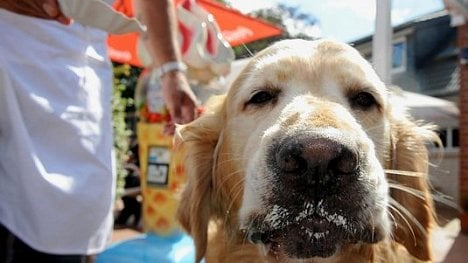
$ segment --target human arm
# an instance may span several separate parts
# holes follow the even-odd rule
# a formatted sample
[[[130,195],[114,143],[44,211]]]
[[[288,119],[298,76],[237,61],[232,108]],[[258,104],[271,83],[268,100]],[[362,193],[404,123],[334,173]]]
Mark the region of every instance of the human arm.
[[[152,60],[151,68],[157,68],[168,62],[175,61],[182,61],[177,39],[177,26],[174,5],[171,0],[136,0],[135,3],[137,18],[141,20],[147,27],[147,32],[143,39],[146,48],[151,56]],[[161,78],[163,98],[165,103],[174,122],[180,124],[192,121],[195,117],[195,112],[197,104],[196,98],[192,90],[188,84],[187,78],[183,72],[177,70],[164,74]]]
[[[67,25],[71,23],[71,19],[65,16],[61,11],[57,0],[0,0],[0,8],[2,8],[18,14],[36,17],[44,19],[56,20],[60,23]]]

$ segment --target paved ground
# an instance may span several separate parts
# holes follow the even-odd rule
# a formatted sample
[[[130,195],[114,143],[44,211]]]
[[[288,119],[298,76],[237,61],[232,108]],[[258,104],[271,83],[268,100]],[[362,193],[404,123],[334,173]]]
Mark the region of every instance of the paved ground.
[[[460,233],[460,221],[457,219],[453,219],[444,226],[437,229],[434,233],[433,241],[434,257],[435,255],[434,262],[449,263],[461,263],[467,262],[468,250],[468,235]]]
[[[460,221],[457,217],[457,211],[454,209],[446,207],[438,207],[439,223],[440,226],[434,232],[433,241],[434,257],[434,262],[447,263],[463,263],[468,262],[468,234],[460,233]]]
[[[433,243],[434,253],[434,262],[439,263],[464,263],[468,262],[468,234],[464,234],[460,232],[460,221],[456,216],[457,212],[455,210],[448,208],[438,208],[439,216],[439,222],[440,226],[434,231]],[[123,229],[114,230],[112,242],[116,242],[126,240],[141,234],[139,231],[129,228],[121,228]]]

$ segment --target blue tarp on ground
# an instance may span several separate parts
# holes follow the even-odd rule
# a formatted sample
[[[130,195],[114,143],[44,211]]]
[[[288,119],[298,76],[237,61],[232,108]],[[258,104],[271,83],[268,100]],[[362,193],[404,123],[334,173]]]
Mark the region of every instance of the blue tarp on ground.
[[[195,251],[193,240],[186,234],[180,233],[167,237],[168,236],[162,237],[151,233],[143,234],[131,239],[116,243],[112,245],[96,257],[96,263],[155,263],[194,263]]]

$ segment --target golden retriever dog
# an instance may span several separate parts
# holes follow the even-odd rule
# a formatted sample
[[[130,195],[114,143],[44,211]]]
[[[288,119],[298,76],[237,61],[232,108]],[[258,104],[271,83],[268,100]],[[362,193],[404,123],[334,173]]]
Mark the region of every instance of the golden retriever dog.
[[[285,40],[275,44],[254,56],[234,82],[225,96],[216,98],[202,117],[187,125],[179,127],[177,141],[187,152],[186,166],[188,181],[182,193],[177,216],[184,229],[193,237],[196,248],[196,261],[217,262],[343,262],[418,262],[431,260],[430,235],[434,223],[432,202],[427,183],[428,157],[425,143],[437,141],[437,136],[428,127],[416,124],[399,108],[392,104],[390,93],[367,61],[351,46],[331,40]]]

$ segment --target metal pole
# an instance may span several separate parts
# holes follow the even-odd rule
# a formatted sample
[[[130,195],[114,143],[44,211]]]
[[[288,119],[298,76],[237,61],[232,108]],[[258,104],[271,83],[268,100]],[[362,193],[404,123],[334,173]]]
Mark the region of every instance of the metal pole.
[[[373,64],[378,74],[382,80],[386,84],[391,84],[391,70],[392,48],[392,37],[391,14],[391,0],[376,0],[376,10],[375,29],[375,33],[373,37],[373,43],[372,58]]]

